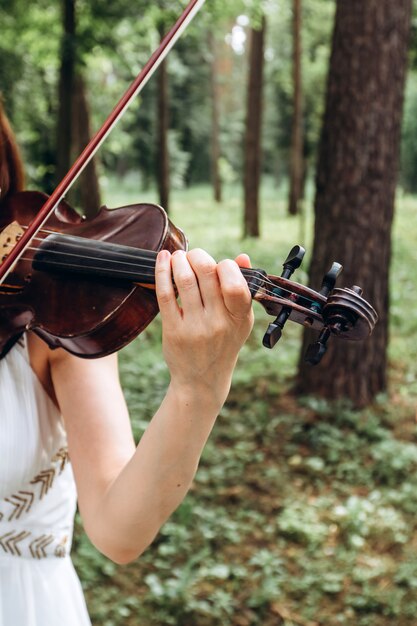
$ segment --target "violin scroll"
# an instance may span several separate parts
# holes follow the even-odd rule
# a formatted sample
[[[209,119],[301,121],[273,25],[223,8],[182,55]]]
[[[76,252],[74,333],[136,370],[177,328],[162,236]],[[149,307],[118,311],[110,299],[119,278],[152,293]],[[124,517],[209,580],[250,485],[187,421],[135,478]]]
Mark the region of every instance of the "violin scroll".
[[[356,285],[351,288],[336,288],[330,294],[322,313],[324,325],[317,342],[310,345],[305,356],[305,360],[313,365],[318,364],[326,353],[328,341],[332,335],[350,340],[363,340],[372,333],[374,327],[378,320],[377,314],[371,305],[362,298],[362,289]]]

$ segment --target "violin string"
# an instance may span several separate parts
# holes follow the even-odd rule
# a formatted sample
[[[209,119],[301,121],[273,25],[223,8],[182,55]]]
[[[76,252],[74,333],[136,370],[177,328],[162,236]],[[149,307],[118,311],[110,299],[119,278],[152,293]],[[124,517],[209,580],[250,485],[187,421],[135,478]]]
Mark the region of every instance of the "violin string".
[[[262,287],[264,295],[270,296],[276,298],[277,294],[275,290],[277,286],[259,271],[252,268],[240,268],[243,275],[248,278],[257,278],[263,281]],[[155,268],[153,260],[145,265],[136,263],[129,263],[122,261],[112,260],[112,263],[117,263],[125,265],[129,265],[136,270],[147,270]],[[63,253],[57,250],[48,250],[48,254],[56,254],[62,256],[73,256],[80,259],[79,254],[65,252]],[[68,267],[68,264],[55,261],[51,262],[44,260],[43,263],[53,266],[59,265],[63,267]],[[292,293],[290,290],[283,287],[278,287],[279,291],[291,297]],[[144,278],[154,278],[154,272],[146,273],[142,274]],[[99,271],[103,268],[99,266],[89,266],[90,271]],[[78,269],[85,269],[85,265],[71,264],[71,267]],[[89,260],[103,261],[103,259],[91,256],[87,256]],[[124,273],[123,271],[113,267],[112,272],[120,274]],[[315,301],[303,296],[303,299],[313,304]],[[22,258],[21,260],[32,262],[31,258]],[[138,257],[140,260],[149,261],[149,259],[145,257],[142,258]],[[36,252],[38,249],[34,247],[27,248]],[[269,290],[266,285],[272,285],[273,289]]]
[[[287,300],[291,298],[292,292],[288,289],[284,287],[280,287],[276,285],[259,271],[251,268],[240,268],[243,275],[248,278],[257,278],[263,281],[262,287],[264,295],[276,298],[278,294],[274,291],[278,288],[281,293],[278,295],[288,295]],[[131,266],[136,270],[147,270],[152,269],[152,265],[146,265],[127,263],[120,261],[113,261],[113,263],[118,263]],[[53,266],[69,267],[67,263],[54,261],[43,260],[43,264],[47,264]],[[61,256],[74,256],[79,259],[81,256],[73,253],[63,253],[56,250],[51,250],[47,254],[57,254]],[[144,272],[142,275],[143,279],[155,277],[155,272],[148,273]],[[82,265],[72,263],[70,267],[77,269],[87,269]],[[97,265],[88,267],[92,271],[99,271],[103,268]],[[303,294],[302,299],[312,304],[316,302]],[[123,271],[113,267],[112,270],[113,273],[123,274]],[[34,260],[23,256],[22,260],[30,263]],[[86,257],[90,260],[103,261],[95,257]],[[37,251],[38,249],[33,247],[29,247],[30,250]],[[273,289],[268,289],[267,286],[272,286]],[[143,260],[148,260],[144,258]]]
[[[129,246],[124,246],[125,250],[118,249],[116,253],[119,259],[124,257],[132,259],[136,262],[135,263],[131,263],[132,267],[138,268],[149,267],[154,267],[155,262],[156,260],[157,252],[151,250],[147,251],[147,255],[142,257],[138,253],[140,249],[132,249],[135,251],[129,252]],[[251,276],[256,276],[263,279],[266,282],[275,287],[274,283],[265,276],[260,271],[253,268],[240,268],[243,269],[247,269],[247,274]],[[79,248],[77,242],[65,239],[65,235],[55,240],[55,245],[63,243],[67,247]],[[101,261],[107,261],[101,257],[96,257],[92,255],[86,255],[86,259]],[[121,263],[128,265],[128,262],[119,260],[109,259],[108,262]],[[56,253],[62,255],[63,253],[58,250],[47,250],[48,254]],[[139,266],[136,261],[143,261],[147,262],[147,266]],[[33,240],[38,241],[42,243],[45,239],[33,237]],[[154,259],[148,257],[148,253],[154,253]],[[35,251],[37,248],[29,247],[27,248]],[[72,256],[80,257],[79,253]],[[67,255],[72,255],[68,251]],[[91,250],[87,250],[88,253]],[[108,244],[110,247],[111,243]]]
[[[60,235],[60,232],[43,227],[36,232],[41,233],[57,235]],[[28,227],[26,226],[21,226],[22,230],[27,230]],[[37,239],[34,236],[32,240]]]
[[[146,256],[140,257],[140,248],[133,248],[129,246],[122,246],[124,250],[117,249],[117,256],[129,258],[136,260],[144,260],[152,262],[156,261],[157,252],[150,250],[142,250],[148,253]],[[61,244],[65,247],[71,247],[79,249],[79,243],[66,239],[64,235],[59,238],[55,238],[55,246],[58,248]],[[41,242],[48,241],[39,237],[34,237],[31,241],[37,241]],[[91,259],[104,260],[101,258],[95,257],[92,255],[86,255],[86,258]],[[87,253],[95,250],[90,248],[86,250]],[[110,248],[112,244],[111,242],[105,242]],[[150,258],[149,254],[154,254],[154,259]],[[47,250],[48,254],[54,252],[53,250]],[[28,249],[36,250],[36,248],[32,248],[28,247]],[[80,256],[79,252],[76,256]],[[92,241],[99,241],[97,240],[89,240]],[[56,250],[61,254],[63,253]],[[78,239],[84,239],[83,237]],[[120,244],[114,244],[117,246]],[[132,249],[132,252],[128,251]]]
[[[284,299],[288,300],[292,305],[295,302],[291,300],[292,291],[284,288],[278,287],[281,293],[279,295]],[[278,295],[275,291],[268,289],[264,284],[259,287],[262,289],[262,295],[271,297],[276,299]],[[62,263],[54,261],[42,261],[46,265],[50,265],[53,267],[61,266],[65,268],[69,266],[63,262]],[[152,273],[145,274],[147,273],[142,274],[142,277],[137,279],[136,284],[146,280],[148,278],[154,278],[156,274]],[[306,296],[301,296],[303,300],[312,304],[316,302]],[[71,267],[77,269],[86,269],[83,265],[72,264]],[[124,274],[123,270],[112,268],[112,273]],[[87,269],[99,271],[102,268],[93,266]],[[32,263],[32,259],[28,258],[20,259]],[[251,277],[254,275],[243,272],[241,274]],[[289,297],[285,298],[285,294],[281,292],[285,292]],[[258,272],[263,280],[264,276]],[[275,289],[277,288],[271,281],[271,283]]]
[[[134,268],[154,267],[156,262],[157,252],[150,250],[142,250],[148,254],[140,256],[140,249],[133,248],[129,246],[122,246],[126,249],[122,250],[118,249],[115,253],[119,259],[131,259],[135,262],[129,263],[128,261],[112,259],[106,259],[89,254],[90,250],[88,248],[85,258],[89,260],[93,260],[131,265]],[[56,250],[47,250],[48,255],[56,253],[62,255],[74,256],[80,259],[80,253],[63,252],[59,251],[59,245],[63,244],[65,248],[70,247],[79,249],[79,243],[66,239],[64,235],[55,239]],[[260,271],[253,268],[240,268],[243,270],[247,269],[247,275],[261,278],[275,288],[274,283]],[[45,239],[33,237],[33,241],[38,241],[42,243]],[[138,265],[137,261],[144,261],[147,265]],[[154,258],[149,258],[149,253],[154,253]],[[36,250],[36,248],[28,247],[31,250]],[[106,242],[110,247],[112,243]],[[91,249],[92,253],[95,250]],[[129,251],[131,248],[132,252]]]
[[[132,263],[113,259],[107,259],[108,262],[130,265],[135,268],[153,268],[156,260],[157,252],[150,250],[146,253],[154,253],[154,260],[147,255],[142,257],[138,253],[140,249],[132,249],[135,251],[129,252],[129,246],[124,246],[125,250],[118,249],[116,253],[119,259],[124,257],[132,259],[136,262]],[[66,239],[64,235],[60,235],[53,231],[44,231],[46,232],[50,232],[56,235],[55,245],[62,243],[65,247],[72,247],[78,249],[79,247],[77,243],[71,240]],[[276,286],[270,279],[261,272],[253,268],[241,268],[241,270],[247,270],[247,275],[256,277],[261,279],[275,288]],[[62,255],[73,256],[80,258],[80,254],[69,253],[69,252],[64,253],[57,250],[47,250],[48,254],[52,254],[54,253]],[[96,260],[101,262],[106,260],[101,257],[96,257],[92,255],[86,255],[85,258],[92,260]],[[43,243],[44,239],[39,237],[34,237],[33,240]],[[136,261],[145,261],[147,265],[138,265]],[[28,247],[31,250],[37,250],[36,248]],[[245,276],[245,272],[242,272]],[[110,247],[111,243],[108,244]]]
[[[51,267],[55,267],[59,266],[64,268],[69,266],[64,262],[43,260],[42,263],[46,266],[50,265]],[[148,278],[155,278],[155,272],[145,272],[137,280],[139,283],[142,277],[145,281]],[[277,294],[270,290],[264,288],[264,294],[276,297]],[[70,267],[76,269],[86,269],[84,265],[81,265],[73,263]],[[121,269],[118,269],[113,267],[111,271],[116,274],[122,274],[125,272]],[[99,266],[91,266],[87,268],[92,271],[100,271],[102,268]],[[34,260],[27,257],[22,257],[21,261],[31,262]],[[151,269],[146,266],[141,266],[130,264],[136,269],[140,268]],[[242,273],[250,278],[254,275],[243,272]],[[287,291],[290,296],[291,292],[288,290],[284,289],[281,291]],[[262,278],[264,278],[262,274],[259,273]],[[66,253],[65,256],[69,256]],[[76,256],[75,254],[70,256]]]
[[[257,278],[262,281],[263,294],[269,296],[276,298],[277,296],[276,289],[280,291],[280,295],[289,295],[289,300],[293,292],[289,289],[276,285],[266,276],[261,271],[251,268],[240,268],[243,275],[247,278]],[[136,270],[152,270],[155,266],[155,261],[157,253],[155,251],[155,259],[151,259],[123,251],[119,255],[146,262],[146,264],[136,263],[130,263],[126,261],[111,260],[107,260],[107,262],[117,263],[130,266]],[[62,252],[58,250],[47,250],[48,254],[55,254],[66,257],[72,256],[80,259],[80,254],[66,252]],[[93,261],[106,262],[106,259],[91,256],[87,256],[83,258]],[[59,265],[66,268],[69,264],[50,261],[50,265],[55,266]],[[314,304],[316,301],[306,296],[302,295],[304,301]],[[97,265],[88,267],[91,271],[100,271],[101,267]],[[154,278],[154,272],[146,273],[145,271],[144,278]],[[85,269],[84,265],[72,264],[71,267],[78,269]],[[65,246],[77,247],[76,243],[65,241]],[[123,274],[123,270],[112,268],[112,271],[119,274]],[[30,245],[27,249],[34,251],[39,249]],[[25,258],[20,259],[31,263],[33,259]],[[43,238],[33,238],[43,243]],[[47,259],[42,262],[48,264]],[[8,247],[13,247],[10,243]]]

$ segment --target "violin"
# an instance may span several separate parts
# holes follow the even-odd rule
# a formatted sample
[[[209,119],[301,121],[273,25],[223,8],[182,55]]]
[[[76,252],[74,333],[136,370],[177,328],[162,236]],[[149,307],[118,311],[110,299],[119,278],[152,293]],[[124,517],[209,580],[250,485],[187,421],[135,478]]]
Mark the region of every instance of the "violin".
[[[151,204],[137,204],[114,209],[102,207],[95,218],[85,220],[66,202],[61,200],[46,225],[40,228],[23,255],[14,264],[0,288],[0,358],[4,356],[24,331],[32,330],[52,348],[60,347],[79,357],[92,358],[103,356],[121,349],[142,332],[159,312],[155,289],[155,265],[157,253],[163,249],[170,250],[187,249],[188,241],[182,230],[174,225],[160,206]],[[343,266],[335,262],[323,279],[320,289],[316,291],[289,279],[301,263],[305,252],[301,246],[294,246],[284,262],[282,276],[268,275],[263,269],[241,268],[254,301],[258,301],[275,320],[270,323],[263,339],[263,345],[270,349],[277,343],[288,320],[307,326],[319,332],[319,338],[307,349],[306,360],[312,364],[319,363],[326,351],[330,336],[353,341],[363,340],[370,335],[378,319],[377,313],[363,297],[361,287],[341,288],[334,287]],[[29,191],[15,194],[4,200],[0,207],[0,262],[4,263],[46,201],[46,196],[39,192]]]

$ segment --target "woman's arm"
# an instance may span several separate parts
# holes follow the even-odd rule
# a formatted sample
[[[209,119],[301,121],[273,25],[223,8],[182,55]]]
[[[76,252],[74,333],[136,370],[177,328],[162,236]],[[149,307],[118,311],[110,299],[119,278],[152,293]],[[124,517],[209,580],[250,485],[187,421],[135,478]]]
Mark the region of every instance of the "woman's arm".
[[[203,449],[217,416],[227,396],[239,350],[249,334],[253,323],[250,292],[236,263],[228,260],[217,265],[204,251],[194,250],[188,253],[159,253],[156,269],[156,286],[163,327],[163,351],[170,371],[171,379],[167,394],[135,450],[124,398],[118,380],[115,356],[93,361],[79,359],[61,351],[52,352],[50,359],[52,380],[57,398],[66,422],[70,454],[77,484],[80,509],[87,533],[98,548],[113,560],[123,563],[136,558],[151,542],[162,525],[183,499],[191,484]],[[181,306],[177,302],[172,284],[171,271],[178,290]],[[247,259],[240,257],[240,265],[248,265]]]

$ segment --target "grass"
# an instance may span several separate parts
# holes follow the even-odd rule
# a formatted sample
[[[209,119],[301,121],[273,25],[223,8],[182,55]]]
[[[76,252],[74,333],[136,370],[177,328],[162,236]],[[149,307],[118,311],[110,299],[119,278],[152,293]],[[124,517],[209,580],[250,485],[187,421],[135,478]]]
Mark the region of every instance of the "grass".
[[[416,357],[417,301],[413,271],[416,263],[416,199],[399,196],[395,226],[391,301],[390,390],[369,408],[359,412],[341,403],[332,404],[313,398],[294,399],[288,392],[288,383],[296,368],[301,330],[293,324],[287,327],[285,341],[273,352],[261,348],[261,339],[269,319],[261,307],[256,306],[255,330],[243,351],[235,373],[233,389],[207,446],[191,492],[153,544],[137,563],[119,568],[96,553],[77,524],[74,559],[84,587],[93,623],[97,626],[339,626],[415,626],[417,611],[417,456],[415,410],[417,395],[417,361]],[[247,250],[255,265],[279,274],[282,262],[294,242],[310,248],[311,208],[301,221],[287,218],[283,191],[269,186],[264,189],[262,235],[260,240],[240,240],[241,200],[236,190],[229,190],[221,207],[211,202],[209,190],[203,187],[174,194],[171,218],[186,231],[192,246],[202,246],[218,259]],[[142,433],[162,399],[168,379],[161,352],[159,320],[121,353],[121,374],[136,437]],[[135,200],[129,181],[125,188],[109,196],[110,207]],[[156,201],[151,193],[140,197],[145,201]],[[300,282],[306,279],[304,271],[297,272]]]

